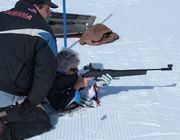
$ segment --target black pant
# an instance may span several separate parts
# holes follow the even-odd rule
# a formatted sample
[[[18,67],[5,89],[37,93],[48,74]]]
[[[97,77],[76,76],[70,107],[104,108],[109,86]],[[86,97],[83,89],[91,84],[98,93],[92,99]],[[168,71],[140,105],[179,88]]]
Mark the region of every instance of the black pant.
[[[64,110],[66,106],[72,99],[73,97],[74,99],[75,92],[74,88],[73,88],[78,78],[78,74],[77,73],[73,75],[57,75],[54,83],[50,91],[47,96],[47,98],[54,109],[59,110],[59,109]]]
[[[20,114],[19,108],[18,105],[14,105],[4,108],[0,108],[0,112],[4,112],[3,111],[7,112],[7,115],[3,117],[0,118],[1,123],[4,123],[4,129],[3,138],[0,139],[1,140],[21,140],[32,137],[36,135],[42,134],[42,133],[47,131],[51,129],[52,128],[49,117],[48,116],[41,108],[37,107],[31,112],[28,112],[24,114]]]

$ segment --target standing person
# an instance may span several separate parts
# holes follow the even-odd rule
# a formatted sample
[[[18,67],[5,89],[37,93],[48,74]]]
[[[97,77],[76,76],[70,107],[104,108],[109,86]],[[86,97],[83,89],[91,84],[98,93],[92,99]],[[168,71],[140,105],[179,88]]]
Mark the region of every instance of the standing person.
[[[101,76],[103,77],[98,77],[96,81],[92,79],[94,78],[93,77],[83,78],[85,77],[78,76],[78,66],[80,62],[79,56],[78,53],[70,49],[62,49],[58,54],[58,72],[55,80],[54,83],[47,96],[47,98],[50,103],[55,110],[62,110],[62,111],[66,110],[70,110],[75,108],[79,106],[82,102],[87,102],[88,100],[89,104],[96,95],[99,88],[105,85],[109,85],[112,79],[112,78],[109,74],[103,75]]]
[[[57,49],[56,40],[54,35],[48,24],[47,25],[46,20],[50,15],[50,8],[55,8],[59,7],[50,1],[52,0],[20,0],[16,3],[15,7],[9,10],[0,12],[0,43],[1,41],[0,50],[0,140],[22,140],[42,133],[48,131],[51,127],[50,120],[47,114],[39,107],[37,105],[41,103],[44,99],[53,83],[56,74],[57,66]]]

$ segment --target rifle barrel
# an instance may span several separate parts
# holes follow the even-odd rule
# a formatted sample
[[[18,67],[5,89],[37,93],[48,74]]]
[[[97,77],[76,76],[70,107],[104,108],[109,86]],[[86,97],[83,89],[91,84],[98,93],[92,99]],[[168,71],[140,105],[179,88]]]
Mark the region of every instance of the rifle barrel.
[[[167,68],[154,69],[146,69],[149,71],[159,70],[164,71],[171,71],[173,66],[173,64],[169,64],[168,63]]]
[[[147,70],[115,70],[108,69],[104,70],[93,70],[88,72],[84,74],[84,77],[94,77],[96,78],[105,74],[108,74],[112,76],[113,77],[121,77],[126,76],[141,75],[145,75],[147,72]]]
[[[166,68],[150,69],[138,69],[124,70],[120,70],[104,69],[104,70],[92,68],[92,69],[84,74],[83,77],[94,77],[96,78],[101,76],[105,74],[108,74],[112,76],[113,77],[118,77],[131,76],[140,75],[144,75],[148,72],[146,71],[155,71],[159,70],[164,71],[168,71],[172,70],[173,65],[172,64],[168,64],[168,67]]]

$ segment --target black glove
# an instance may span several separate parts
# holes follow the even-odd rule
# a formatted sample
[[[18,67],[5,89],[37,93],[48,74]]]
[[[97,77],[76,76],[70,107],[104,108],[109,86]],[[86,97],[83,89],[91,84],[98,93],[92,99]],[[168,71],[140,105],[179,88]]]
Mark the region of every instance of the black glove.
[[[21,103],[19,107],[20,111],[20,114],[24,114],[30,112],[31,112],[36,108],[36,104],[31,103],[28,99],[25,99],[23,103]]]

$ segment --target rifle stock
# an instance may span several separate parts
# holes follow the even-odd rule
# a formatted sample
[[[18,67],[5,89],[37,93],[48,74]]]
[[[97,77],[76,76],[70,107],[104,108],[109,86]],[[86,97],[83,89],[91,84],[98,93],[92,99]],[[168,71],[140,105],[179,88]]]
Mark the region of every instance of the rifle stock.
[[[167,67],[168,68],[152,69],[140,69],[124,70],[120,70],[104,69],[97,69],[91,66],[93,65],[90,63],[89,66],[85,66],[84,69],[89,70],[89,71],[84,74],[83,73],[83,77],[94,77],[96,80],[96,78],[101,76],[105,74],[108,74],[112,76],[113,77],[118,77],[131,76],[142,75],[146,75],[147,71],[158,71],[156,70],[165,71],[171,71],[173,66],[172,64],[168,64]]]

